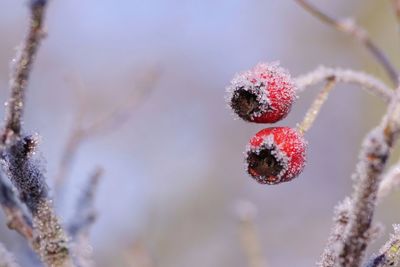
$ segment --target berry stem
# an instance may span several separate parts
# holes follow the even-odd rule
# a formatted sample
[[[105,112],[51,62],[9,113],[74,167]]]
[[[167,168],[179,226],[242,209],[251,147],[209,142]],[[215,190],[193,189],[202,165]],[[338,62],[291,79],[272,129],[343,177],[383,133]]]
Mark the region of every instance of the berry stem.
[[[322,90],[318,95],[307,112],[302,122],[297,126],[300,133],[305,134],[311,127],[316,118],[319,113],[322,106],[324,104],[328,97],[329,92],[330,92],[336,83],[336,79],[333,77],[329,77],[328,81]]]

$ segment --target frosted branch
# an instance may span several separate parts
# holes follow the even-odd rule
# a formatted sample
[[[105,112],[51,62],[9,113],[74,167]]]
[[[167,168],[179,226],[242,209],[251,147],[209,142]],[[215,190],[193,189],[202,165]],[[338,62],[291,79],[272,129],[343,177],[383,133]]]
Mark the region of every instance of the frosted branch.
[[[9,145],[2,151],[1,158],[1,162],[4,170],[19,193],[19,198],[27,207],[31,214],[33,222],[34,239],[37,244],[34,248],[44,262],[49,266],[59,267],[70,266],[69,251],[67,245],[67,238],[54,212],[53,206],[48,197],[48,190],[42,168],[39,162],[33,156],[36,142],[34,138],[29,136],[24,138],[19,138]]]
[[[394,225],[394,233],[391,237],[389,241],[380,249],[378,256],[376,256],[371,259],[370,260],[365,267],[389,267],[396,266],[399,264],[400,260],[400,225]]]
[[[398,85],[398,72],[387,56],[370,38],[366,30],[356,24],[353,20],[349,19],[337,19],[330,16],[305,0],[295,0],[298,4],[315,17],[326,24],[329,25],[339,31],[349,35],[362,44],[367,50],[383,68],[393,83],[393,84]]]
[[[13,71],[11,75],[10,84],[11,96],[7,104],[7,109],[5,123],[5,129],[3,139],[5,140],[12,135],[20,136],[22,120],[25,97],[25,92],[33,63],[41,41],[44,35],[43,30],[43,25],[44,17],[47,5],[47,0],[29,0],[30,12],[30,20],[28,33],[21,47],[18,51],[16,57],[13,61]]]
[[[26,205],[32,218],[33,237],[30,243],[33,248],[47,266],[56,267],[67,267],[72,266],[70,255],[67,245],[67,239],[59,222],[55,214],[51,201],[48,196],[48,189],[41,164],[33,157],[36,146],[36,138],[29,136],[21,136],[23,111],[25,104],[25,93],[29,77],[38,48],[43,35],[43,27],[44,15],[47,5],[47,0],[29,0],[30,14],[30,22],[27,36],[22,46],[18,51],[15,61],[14,69],[11,77],[10,84],[11,94],[7,106],[4,131],[2,135],[1,165],[18,192],[20,201]],[[24,216],[22,216],[20,222],[24,222]],[[30,232],[23,235],[29,236]]]
[[[15,258],[4,246],[4,245],[0,243],[0,267],[18,267],[20,266],[16,263]]]
[[[48,197],[48,188],[46,184],[41,165],[34,158],[31,150],[34,142],[36,142],[33,136],[29,136],[17,140],[7,146],[2,152],[1,157],[1,161],[4,170],[17,190],[18,190],[20,200],[27,206],[31,213],[37,213],[37,206],[40,201]]]
[[[346,199],[341,203],[340,203],[335,207],[334,216],[334,222],[333,220],[334,225],[332,229],[329,237],[328,242],[321,257],[319,263],[318,261],[317,266],[322,267],[332,267],[337,264],[338,246],[343,240],[343,234],[349,220],[351,205],[350,199]]]
[[[68,246],[68,239],[63,230],[59,221],[59,220],[54,212],[54,208],[51,200],[45,199],[41,199],[37,205],[37,211],[32,215],[34,228],[39,244],[39,254],[43,262],[50,267],[69,267],[73,266],[70,253]]]
[[[347,83],[359,85],[370,93],[381,98],[381,99],[387,103],[389,103],[393,95],[393,90],[387,86],[382,82],[378,79],[373,76],[363,72],[344,69],[336,68],[319,67],[315,70],[307,74],[299,76],[295,79],[295,83],[297,87],[299,92],[305,91],[308,87],[327,80],[334,77],[337,83]]]
[[[375,207],[379,185],[382,178],[382,174],[394,143],[397,140],[400,130],[399,118],[400,114],[399,88],[392,100],[387,112],[380,125],[370,132],[365,139],[360,153],[359,160],[354,178],[356,182],[354,187],[354,191],[352,197],[352,205],[349,223],[344,235],[344,240],[339,253],[340,264],[344,267],[359,266],[362,261],[363,256],[371,238],[369,234]]]

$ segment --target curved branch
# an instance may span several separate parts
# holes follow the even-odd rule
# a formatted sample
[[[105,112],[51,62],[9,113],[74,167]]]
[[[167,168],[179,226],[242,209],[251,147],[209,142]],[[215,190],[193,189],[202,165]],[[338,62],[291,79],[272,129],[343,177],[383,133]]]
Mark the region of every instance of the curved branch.
[[[155,68],[148,71],[146,73],[142,80],[138,82],[138,88],[132,96],[127,96],[126,103],[122,103],[114,110],[98,120],[88,125],[83,125],[82,120],[78,119],[84,116],[83,112],[78,113],[72,130],[69,135],[64,149],[61,156],[61,160],[58,167],[58,170],[54,178],[54,183],[55,195],[58,196],[62,193],[63,186],[71,168],[76,155],[81,144],[87,140],[97,135],[109,133],[116,130],[127,122],[133,114],[134,110],[144,103],[146,99],[154,89],[156,84],[160,77],[161,71]]]
[[[316,7],[305,0],[294,0],[307,11],[321,21],[331,26],[337,30],[351,36],[362,44],[375,59],[383,68],[393,83],[393,84],[397,85],[399,82],[399,77],[398,72],[387,56],[371,39],[365,29],[354,23],[354,21],[348,19],[346,20],[340,20],[330,16],[325,13]]]
[[[393,91],[390,87],[386,86],[383,82],[373,76],[368,74],[364,72],[338,68],[329,68],[321,66],[315,70],[307,74],[299,76],[295,78],[295,83],[298,89],[298,92],[302,92],[308,87],[313,85],[330,79],[334,77],[336,82],[350,83],[359,85],[370,93],[380,98],[387,103],[389,103],[393,96]]]

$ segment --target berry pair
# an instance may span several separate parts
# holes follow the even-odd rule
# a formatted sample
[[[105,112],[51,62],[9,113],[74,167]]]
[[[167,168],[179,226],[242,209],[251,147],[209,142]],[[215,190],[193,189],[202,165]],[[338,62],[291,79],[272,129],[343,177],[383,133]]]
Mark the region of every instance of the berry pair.
[[[251,70],[236,75],[228,88],[229,96],[228,100],[234,112],[245,121],[259,123],[274,123],[286,117],[289,112],[296,97],[296,90],[288,72],[275,63],[273,64],[259,64]],[[258,182],[264,184],[276,184],[289,181],[298,176],[304,168],[306,159],[305,155],[306,147],[306,142],[303,137],[303,134],[296,129],[285,127],[273,127],[260,130],[250,141],[246,154],[246,164],[247,172]]]

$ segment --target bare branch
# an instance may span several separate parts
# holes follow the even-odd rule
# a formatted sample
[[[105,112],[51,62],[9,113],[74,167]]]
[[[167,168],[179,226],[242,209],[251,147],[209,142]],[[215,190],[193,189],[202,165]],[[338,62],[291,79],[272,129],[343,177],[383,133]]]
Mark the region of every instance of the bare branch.
[[[21,48],[18,52],[16,57],[13,61],[14,65],[10,81],[11,96],[7,104],[7,112],[5,124],[5,129],[3,138],[3,142],[11,135],[19,136],[21,131],[21,124],[24,104],[25,92],[32,66],[41,41],[44,35],[43,30],[43,25],[44,17],[47,5],[47,0],[29,0],[30,10],[30,19],[29,30],[25,40]]]
[[[42,168],[39,163],[33,157],[33,152],[35,141],[29,136],[24,138],[19,138],[6,146],[3,150],[1,156],[1,162],[5,171],[13,184],[18,191],[20,199],[27,207],[31,214],[33,222],[34,246],[35,251],[40,255],[43,262],[50,266],[58,267],[71,266],[69,251],[67,245],[67,238],[54,212],[52,203],[48,196],[48,190]]]
[[[396,266],[399,264],[400,260],[400,225],[394,225],[394,233],[391,237],[389,241],[380,249],[379,254],[379,255],[374,257],[367,263],[366,267],[389,267]]]
[[[247,201],[243,201],[238,204],[237,211],[240,222],[240,237],[242,246],[246,254],[248,261],[249,267],[267,267],[266,262],[264,256],[263,256],[260,242],[254,222],[255,212],[256,214],[256,209],[253,204]]]
[[[352,198],[352,205],[349,223],[344,234],[343,243],[340,250],[339,257],[341,266],[346,267],[359,266],[362,261],[363,256],[371,238],[369,233],[376,204],[377,195],[383,172],[395,141],[397,140],[400,132],[400,125],[399,121],[400,113],[400,88],[398,88],[395,95],[392,100],[387,112],[380,125],[369,133],[365,139],[360,155],[359,160],[354,178],[356,182]]]
[[[32,157],[36,144],[35,139],[31,137],[21,137],[21,123],[25,102],[25,93],[33,63],[41,40],[43,36],[43,26],[44,16],[47,5],[47,0],[29,0],[30,14],[30,21],[28,33],[24,43],[18,53],[15,62],[14,71],[11,76],[10,88],[11,92],[7,107],[7,114],[5,120],[5,127],[2,137],[1,163],[3,168],[18,192],[21,202],[26,205],[32,217],[33,233],[32,246],[43,262],[50,267],[67,267],[72,266],[72,263],[67,245],[67,239],[59,222],[55,214],[51,201],[48,196],[48,190],[42,168]],[[30,233],[23,233],[29,236]]]
[[[14,255],[12,255],[0,242],[0,267],[18,267],[20,266],[16,263]]]
[[[339,20],[328,15],[307,1],[305,0],[294,0],[302,7],[311,14],[323,22],[333,27],[337,30],[351,36],[362,44],[375,59],[377,63],[381,65],[393,83],[393,84],[397,85],[399,76],[397,70],[385,54],[370,38],[366,30],[361,27],[351,20]]]
[[[336,82],[340,83],[353,84],[359,85],[370,93],[381,98],[381,99],[387,103],[389,103],[392,98],[393,94],[393,90],[385,85],[385,84],[378,79],[366,73],[362,72],[344,69],[336,68],[332,68],[320,67],[315,70],[307,74],[299,76],[295,78],[295,83],[298,89],[298,92],[301,92],[307,89],[308,87],[326,80],[333,77],[335,78]]]
[[[159,80],[160,72],[157,68],[147,73],[137,90],[135,90],[134,95],[128,97],[126,103],[121,105],[113,111],[98,120],[87,126],[82,125],[82,120],[83,114],[77,114],[76,124],[74,125],[62,154],[61,159],[57,173],[54,179],[56,195],[59,195],[61,189],[64,184],[65,180],[68,175],[80,145],[87,140],[97,135],[105,134],[111,131],[114,131],[126,123],[132,115],[133,111],[145,102],[145,98],[149,96],[149,95],[155,87],[155,83]]]

